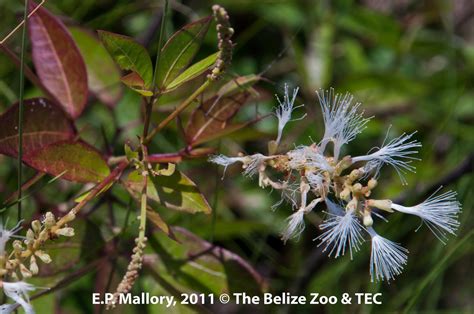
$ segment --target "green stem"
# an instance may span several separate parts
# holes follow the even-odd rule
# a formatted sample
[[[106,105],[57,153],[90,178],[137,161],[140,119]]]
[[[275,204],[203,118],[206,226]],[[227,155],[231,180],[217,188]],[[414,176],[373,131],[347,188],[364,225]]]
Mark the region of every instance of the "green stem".
[[[147,201],[147,185],[148,179],[147,181],[148,176],[146,175],[142,177],[144,181],[143,188],[141,196],[141,207],[140,216],[139,235],[139,239],[138,243],[144,243],[145,234],[146,228],[146,221]]]
[[[18,208],[18,221],[22,220],[22,204],[21,200],[22,196],[22,168],[23,146],[23,122],[24,100],[24,62],[26,46],[26,34],[28,10],[28,0],[25,0],[24,16],[23,19],[24,23],[22,33],[21,51],[20,60],[20,81],[19,104],[18,131],[19,140],[18,143]]]
[[[207,89],[210,84],[211,80],[207,79],[204,83],[177,108],[158,125],[158,126],[154,128],[146,138],[144,138],[143,143],[145,145],[151,141],[153,137],[167,125],[174,119],[184,110],[201,94]]]

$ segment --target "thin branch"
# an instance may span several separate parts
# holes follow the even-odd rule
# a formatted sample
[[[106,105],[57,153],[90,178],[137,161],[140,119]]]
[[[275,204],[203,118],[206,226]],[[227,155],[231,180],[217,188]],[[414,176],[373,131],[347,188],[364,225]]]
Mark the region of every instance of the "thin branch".
[[[201,94],[207,89],[210,84],[211,80],[207,79],[204,83],[177,108],[161,122],[158,126],[153,129],[147,137],[143,139],[143,143],[146,144],[150,142],[154,136],[166,126],[180,114],[184,110]]]
[[[0,45],[2,46],[12,35],[26,23],[26,20],[30,18],[46,1],[47,0],[42,0],[37,6],[37,7],[32,10],[28,15],[28,16],[23,19],[21,23],[20,23],[8,34],[0,41]],[[27,10],[28,10],[27,6],[26,9]]]
[[[22,183],[21,191],[24,192],[36,183],[46,175],[46,173],[42,172],[38,172],[34,175],[23,184]],[[10,203],[15,199],[19,199],[20,198],[19,194],[17,190],[6,199],[3,203],[3,205],[6,205]]]

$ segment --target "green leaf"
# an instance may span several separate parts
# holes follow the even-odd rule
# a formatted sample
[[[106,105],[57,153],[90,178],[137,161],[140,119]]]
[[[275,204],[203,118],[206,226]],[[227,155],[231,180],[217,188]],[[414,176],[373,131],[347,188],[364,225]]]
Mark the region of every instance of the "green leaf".
[[[68,27],[84,59],[86,65],[89,89],[105,104],[110,107],[114,107],[122,95],[122,87],[120,83],[120,78],[121,74],[119,70],[108,52],[96,36],[84,29],[79,27]]]
[[[150,245],[157,252],[159,260],[153,263],[153,269],[175,288],[182,291],[220,294],[244,291],[251,295],[258,295],[267,290],[265,281],[249,263],[236,254],[228,250],[210,243],[182,228],[176,227],[172,229],[177,241],[161,236],[157,234],[150,239]]]
[[[173,35],[166,43],[162,49],[158,69],[157,84],[160,89],[165,89],[190,63],[199,49],[203,39],[208,30],[211,19],[211,17],[207,17],[186,25]]]
[[[28,24],[32,49],[32,59],[39,77],[44,85],[57,100],[70,117],[77,118],[82,112],[86,105],[88,97],[87,71],[84,61],[78,48],[64,24],[56,17],[43,8],[39,8],[30,18]],[[37,5],[30,1],[29,10],[33,10]]]
[[[192,180],[188,178],[185,174],[179,171],[175,171],[171,176],[155,176],[148,179],[148,195],[149,199],[166,207],[171,209],[193,213],[202,212],[208,214],[211,212],[211,208],[206,200]],[[142,191],[143,183],[143,178],[140,172],[136,171],[132,171],[124,182],[126,187],[132,195],[136,196]]]
[[[121,69],[136,72],[144,82],[147,88],[151,87],[153,72],[152,62],[148,53],[144,47],[129,37],[105,31],[99,30],[98,32],[99,36],[105,47]]]
[[[129,144],[127,142],[124,146],[125,156],[126,154],[127,160],[131,162],[133,160],[138,160],[139,156],[139,153],[131,148]]]
[[[33,168],[52,175],[56,175],[65,172],[62,178],[68,180],[76,182],[99,182],[104,179],[110,174],[110,170],[106,162],[97,150],[93,147],[81,141],[64,141],[49,145],[41,149],[25,155],[24,161]]]
[[[75,138],[75,129],[72,122],[61,108],[45,98],[32,98],[24,101],[23,130],[23,150],[24,156],[43,147],[55,142],[71,139]],[[18,103],[16,103],[0,116],[0,153],[14,157],[18,155],[18,112],[19,110]]]
[[[191,80],[205,72],[207,70],[216,62],[219,52],[217,52],[205,58],[194,64],[184,71],[169,84],[166,87],[166,91],[170,91]]]
[[[147,219],[156,227],[165,234],[172,239],[176,239],[171,228],[169,226],[162,218],[157,212],[152,209],[147,208]]]

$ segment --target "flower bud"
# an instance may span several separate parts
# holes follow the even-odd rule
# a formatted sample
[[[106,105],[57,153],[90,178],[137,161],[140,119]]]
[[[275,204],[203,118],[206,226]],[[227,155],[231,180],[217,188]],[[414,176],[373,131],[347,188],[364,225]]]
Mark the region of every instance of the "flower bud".
[[[353,185],[353,192],[358,193],[360,193],[362,189],[362,185],[359,183],[357,183]]]
[[[30,265],[29,269],[33,275],[34,275],[38,274],[39,270],[36,260],[37,259],[33,256],[31,256],[30,261]]]
[[[50,256],[46,253],[43,251],[39,250],[35,252],[35,255],[40,258],[42,262],[47,264],[51,262],[52,261]]]
[[[45,215],[44,221],[43,221],[46,228],[51,228],[56,222],[54,214],[50,212],[47,212]]]
[[[14,240],[12,246],[13,244],[13,248],[16,253],[20,253],[22,250],[23,249],[21,241],[17,240]]]
[[[76,216],[73,212],[69,212],[67,215],[62,218],[63,222],[66,223],[67,223],[75,219],[76,217]]]
[[[348,180],[350,180],[352,182],[356,180],[360,177],[361,173],[362,172],[358,169],[354,169],[354,171],[353,169],[349,175]]]
[[[34,240],[34,231],[32,229],[28,229],[26,234],[26,238],[29,240]]]
[[[340,193],[340,198],[346,201],[350,201],[349,200],[351,192],[349,188],[344,188]]]
[[[71,237],[75,235],[74,230],[74,229],[70,227],[66,227],[64,228],[58,229],[56,232],[57,235],[63,235],[61,236]]]
[[[39,220],[35,220],[33,221],[32,221],[31,225],[32,229],[35,233],[39,233],[41,230],[41,222]]]
[[[376,179],[372,178],[368,181],[367,186],[370,190],[374,189],[377,185],[377,183],[378,183]]]
[[[369,227],[373,225],[373,220],[370,214],[371,213],[366,213],[368,214],[364,214],[363,218],[363,222],[364,226]]]
[[[391,210],[392,201],[390,200],[376,200],[371,199],[367,200],[367,205],[371,207],[375,207],[379,209],[384,210],[388,212],[393,212],[392,208]]]
[[[28,278],[32,277],[32,272],[26,268],[27,267],[23,264],[20,264],[19,267],[20,267],[20,271],[22,275],[24,278]]]

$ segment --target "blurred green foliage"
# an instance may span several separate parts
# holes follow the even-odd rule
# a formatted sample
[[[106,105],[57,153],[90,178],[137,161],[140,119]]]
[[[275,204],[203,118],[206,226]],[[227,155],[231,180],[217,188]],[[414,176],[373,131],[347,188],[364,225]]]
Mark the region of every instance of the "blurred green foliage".
[[[215,211],[216,219],[213,225],[211,216],[182,214],[164,210],[159,212],[170,224],[181,226],[238,254],[249,262],[268,280],[269,290],[275,294],[285,290],[302,296],[313,292],[339,296],[346,292],[383,292],[383,305],[365,305],[297,306],[259,309],[266,312],[317,313],[379,313],[383,312],[468,313],[474,311],[472,270],[474,253],[472,208],[474,204],[473,182],[474,126],[474,3],[470,1],[350,1],[219,1],[228,11],[236,33],[233,65],[229,75],[261,73],[266,80],[257,86],[263,100],[241,111],[241,118],[254,118],[257,111],[262,114],[270,112],[275,102],[271,95],[280,92],[285,81],[301,88],[299,103],[304,103],[308,118],[289,125],[284,136],[285,147],[318,141],[323,133],[322,120],[315,95],[315,89],[332,86],[339,92],[350,91],[363,105],[367,116],[375,116],[363,133],[346,148],[346,153],[357,156],[382,143],[391,124],[390,135],[418,130],[416,138],[423,143],[416,173],[407,175],[408,187],[402,186],[396,174],[389,168],[383,169],[376,196],[402,199],[405,205],[415,204],[425,198],[434,184],[441,183],[458,192],[463,208],[458,236],[443,245],[423,226],[415,233],[420,220],[398,214],[390,214],[388,223],[378,222],[381,233],[394,241],[402,243],[411,252],[404,272],[391,284],[371,283],[368,272],[370,252],[368,243],[350,262],[349,255],[335,260],[326,256],[313,240],[319,233],[320,214],[312,213],[301,239],[284,244],[279,240],[279,235],[291,210],[288,205],[272,212],[271,205],[279,201],[280,195],[259,189],[255,180],[241,177],[238,167],[229,168],[223,180],[219,171],[203,160],[187,162],[180,167],[199,185]],[[156,51],[156,35],[162,1],[63,0],[49,2],[46,7],[66,21],[93,29],[103,29],[131,36],[145,44],[150,51]],[[117,154],[121,153],[123,140],[140,134],[138,95],[127,91],[113,112],[99,102],[90,105],[78,124],[84,138],[97,147],[105,147],[104,138],[96,135],[103,132]],[[50,294],[33,302],[39,313],[47,313],[55,303],[68,313],[92,313],[91,293],[100,289],[97,285],[99,274],[92,272],[64,288],[60,294]],[[226,154],[265,152],[267,143],[276,135],[276,119],[270,117],[211,145]],[[168,36],[185,23],[210,14],[211,1],[171,1],[171,17],[166,29]],[[78,185],[59,183],[41,190],[41,195],[27,201],[25,207],[30,214],[39,209],[65,202],[78,192]],[[18,98],[18,71],[5,55],[0,54],[0,107],[3,111]],[[111,214],[119,226],[126,217],[128,197],[124,190],[116,187],[110,196],[120,202],[112,208],[100,201],[90,211],[90,224],[99,225]],[[0,27],[2,36],[18,22],[22,7],[19,1],[7,0],[0,3]],[[12,159],[0,157],[0,196],[9,195],[15,188],[16,170]],[[171,129],[156,138],[152,145],[156,151],[175,151],[183,146],[176,129]],[[164,289],[145,273],[134,291],[147,287],[158,293]],[[215,52],[215,39],[212,29],[197,60]],[[137,225],[133,214],[121,245],[127,246]],[[161,313],[151,306],[121,309],[128,313]],[[96,228],[92,232],[101,241],[113,237],[113,231]],[[19,48],[19,35],[8,43],[16,52]],[[126,266],[126,260],[119,259],[116,266],[121,275]],[[39,92],[28,84],[27,95],[35,95]]]

